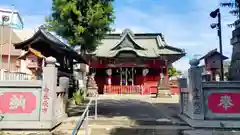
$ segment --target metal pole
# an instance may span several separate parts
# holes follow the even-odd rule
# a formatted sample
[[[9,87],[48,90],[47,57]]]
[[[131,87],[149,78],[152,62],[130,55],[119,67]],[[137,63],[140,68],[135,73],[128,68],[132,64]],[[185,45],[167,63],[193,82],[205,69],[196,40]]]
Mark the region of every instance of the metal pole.
[[[10,33],[9,42],[8,55],[8,70],[10,73],[10,59],[11,53],[12,39],[12,29],[11,25],[13,17],[13,7],[12,5],[12,10],[11,15],[9,27]]]
[[[86,118],[84,124],[85,131],[85,135],[88,135],[88,120],[89,114],[89,110],[87,110],[86,114]]]
[[[4,20],[2,16],[1,20],[2,18],[1,31],[1,40],[0,53],[0,69],[2,69],[2,54],[3,40],[3,34],[4,24]]]
[[[219,46],[220,54],[223,55],[222,48],[222,40],[221,25],[221,15],[219,10],[218,17],[218,26],[219,24],[218,29],[219,42]],[[220,80],[223,81],[224,79],[224,72],[223,65],[223,61],[221,58],[220,63]]]

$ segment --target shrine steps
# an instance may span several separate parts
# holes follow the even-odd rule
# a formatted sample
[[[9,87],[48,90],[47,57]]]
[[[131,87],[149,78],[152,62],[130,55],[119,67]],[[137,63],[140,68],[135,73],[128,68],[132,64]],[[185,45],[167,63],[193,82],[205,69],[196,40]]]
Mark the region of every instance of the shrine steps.
[[[126,118],[100,118],[96,120],[92,119],[91,117],[88,122],[88,129],[89,135],[181,135],[182,131],[185,130],[192,129],[188,126],[180,125],[174,125],[169,121],[165,119],[159,120],[158,121],[154,120],[149,120],[145,119],[139,120],[130,120]],[[73,130],[76,124],[79,117],[72,117],[65,121],[58,127],[52,132],[52,133],[60,135],[66,135],[70,134]],[[84,125],[79,131],[79,135],[84,133]]]

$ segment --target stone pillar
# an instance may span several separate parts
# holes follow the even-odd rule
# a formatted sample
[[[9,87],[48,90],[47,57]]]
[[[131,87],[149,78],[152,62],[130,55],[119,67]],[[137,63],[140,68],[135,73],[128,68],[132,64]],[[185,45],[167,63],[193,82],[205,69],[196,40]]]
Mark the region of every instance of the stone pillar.
[[[240,24],[238,24],[235,29],[234,31],[233,29],[231,43],[233,47],[232,52],[231,63],[229,68],[229,72],[227,73],[229,73],[228,78],[230,80],[239,81],[240,79]]]
[[[189,70],[188,71],[188,91],[189,91],[188,108],[187,115],[192,119],[196,119],[200,120],[204,119],[204,115],[203,104],[204,104],[203,99],[202,85],[202,81],[201,68],[197,65],[199,64],[199,60],[197,59],[191,59],[189,63],[191,66]]]
[[[55,112],[55,105],[57,97],[56,91],[57,81],[57,68],[55,67],[56,59],[52,57],[48,57],[47,59],[46,57],[46,65],[47,66],[43,67],[43,81],[42,88],[43,88],[41,100],[41,104],[40,119],[42,121],[52,121],[54,120]]]
[[[67,77],[60,77],[59,80],[59,85],[60,89],[63,89],[63,97],[60,98],[63,98],[63,102],[61,103],[63,106],[63,108],[61,110],[61,115],[65,115],[67,111],[68,96],[69,90],[68,92],[69,86],[69,78]]]
[[[188,86],[187,82],[187,78],[179,78],[178,81],[179,86],[180,90],[180,96],[179,100],[180,106],[180,114],[183,114],[187,112],[188,108],[188,92],[184,91],[187,89],[187,84]]]

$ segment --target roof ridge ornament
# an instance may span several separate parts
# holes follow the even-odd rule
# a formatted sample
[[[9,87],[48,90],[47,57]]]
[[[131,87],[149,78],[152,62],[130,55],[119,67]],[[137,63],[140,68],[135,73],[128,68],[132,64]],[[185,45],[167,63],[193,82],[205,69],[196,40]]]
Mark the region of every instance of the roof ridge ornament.
[[[121,35],[121,37],[125,35],[125,34],[129,34],[133,37],[134,37],[134,33],[128,28],[127,28],[125,29],[124,29]]]
[[[128,47],[135,49],[143,50],[147,50],[146,49],[139,45],[135,42],[134,35],[132,31],[129,29],[128,28],[124,29],[124,30],[120,36],[121,36],[120,41],[118,41],[118,42],[111,50],[111,51],[117,49],[119,49],[123,47],[123,48]]]
[[[157,43],[159,48],[163,47],[167,44],[166,43],[163,37],[159,35],[157,37]]]

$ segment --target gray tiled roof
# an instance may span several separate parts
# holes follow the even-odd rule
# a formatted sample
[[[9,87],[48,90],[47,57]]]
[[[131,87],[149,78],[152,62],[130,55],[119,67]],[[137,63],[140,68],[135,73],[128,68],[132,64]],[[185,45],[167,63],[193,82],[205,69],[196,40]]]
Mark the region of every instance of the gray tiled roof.
[[[14,44],[15,48],[20,49],[22,49],[32,43],[35,43],[31,41],[34,41],[39,38],[39,39],[40,39],[48,44],[48,47],[52,48],[52,49],[57,51],[58,50],[63,53],[60,55],[65,55],[73,58],[74,59],[79,61],[80,62],[86,63],[85,59],[84,61],[82,57],[82,56],[77,53],[73,48],[64,43],[55,36],[49,32],[45,30],[40,28],[32,37],[27,40],[24,41],[19,43]],[[38,37],[42,37],[40,38]],[[43,45],[45,45],[44,43]]]
[[[99,57],[115,57],[119,52],[126,51],[133,51],[139,56],[144,57],[148,57],[152,58],[162,56],[160,55],[179,54],[185,54],[184,50],[175,47],[169,46],[166,43],[161,33],[156,33],[138,34],[134,34],[128,29],[124,30],[122,34],[109,34],[101,41],[101,45],[97,48],[95,52],[91,53]],[[126,41],[124,43],[124,40],[128,40]]]

